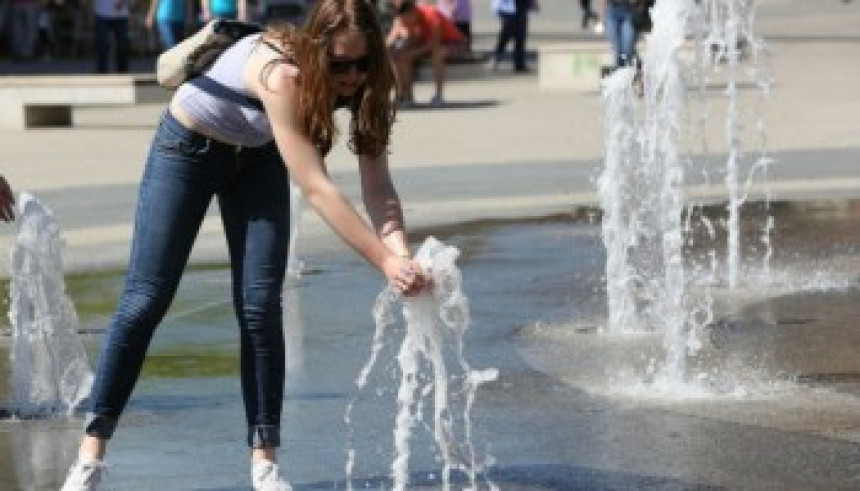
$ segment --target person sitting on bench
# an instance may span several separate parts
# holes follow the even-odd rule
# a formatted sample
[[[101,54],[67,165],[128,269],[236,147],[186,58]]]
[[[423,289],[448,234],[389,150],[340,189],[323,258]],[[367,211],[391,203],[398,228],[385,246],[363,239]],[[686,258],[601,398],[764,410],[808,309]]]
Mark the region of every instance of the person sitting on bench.
[[[431,106],[438,107],[444,104],[443,93],[445,74],[445,62],[452,57],[463,55],[467,53],[467,40],[453,22],[448,19],[433,5],[416,5],[414,0],[400,0],[392,3],[392,10],[395,14],[394,21],[387,37],[386,43],[391,54],[398,80],[399,102],[401,106],[410,106],[414,104],[413,89],[413,72],[415,62],[429,55],[432,62],[435,93],[431,101]]]

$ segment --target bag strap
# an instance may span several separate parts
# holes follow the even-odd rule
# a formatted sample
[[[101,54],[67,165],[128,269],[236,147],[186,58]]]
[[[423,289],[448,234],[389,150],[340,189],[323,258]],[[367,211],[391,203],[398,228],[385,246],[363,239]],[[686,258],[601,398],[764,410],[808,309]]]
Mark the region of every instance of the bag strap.
[[[192,85],[207,93],[221,99],[223,99],[249,109],[254,109],[263,112],[264,108],[260,100],[240,93],[228,87],[206,75],[200,75],[188,81]]]
[[[189,80],[188,82],[203,91],[218,98],[229,101],[249,109],[254,109],[264,113],[264,107],[259,99],[242,94],[233,89],[228,87],[205,74],[201,74]],[[279,54],[284,55],[283,51],[268,40],[263,40],[263,43],[268,47]],[[280,60],[280,62],[286,62],[286,60]]]
[[[284,55],[285,53],[281,48],[277,46],[267,39],[265,39],[261,42],[271,49],[279,54]]]

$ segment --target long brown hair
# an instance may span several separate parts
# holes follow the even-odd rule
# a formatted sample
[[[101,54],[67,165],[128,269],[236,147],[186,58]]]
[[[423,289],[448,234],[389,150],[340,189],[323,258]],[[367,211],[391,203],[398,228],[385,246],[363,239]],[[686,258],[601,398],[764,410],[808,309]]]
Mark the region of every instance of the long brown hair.
[[[386,49],[379,19],[375,9],[368,0],[317,0],[302,30],[283,25],[272,29],[270,35],[281,40],[288,49],[289,56],[299,68],[297,80],[298,92],[297,111],[306,131],[323,154],[327,154],[338,134],[333,115],[336,99],[331,89],[329,69],[330,45],[335,35],[347,30],[356,30],[365,34],[367,54],[371,61],[366,80],[347,104],[351,112],[349,148],[358,155],[378,156],[387,150],[395,114],[393,98],[395,76]]]

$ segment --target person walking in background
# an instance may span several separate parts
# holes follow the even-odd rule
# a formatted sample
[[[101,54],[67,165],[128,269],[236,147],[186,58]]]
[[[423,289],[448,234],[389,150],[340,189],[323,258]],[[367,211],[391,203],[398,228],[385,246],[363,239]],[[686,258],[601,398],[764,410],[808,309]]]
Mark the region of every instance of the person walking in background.
[[[399,105],[408,107],[414,104],[413,86],[414,82],[414,65],[421,58],[429,56],[432,63],[435,92],[431,102],[432,107],[441,107],[444,103],[443,93],[445,78],[445,70],[446,58],[457,56],[464,56],[466,52],[466,38],[454,24],[433,5],[416,5],[413,0],[402,0],[393,4],[394,20],[386,39],[386,43],[395,67],[400,98]]]
[[[186,20],[186,14],[189,8],[187,0],[151,0],[145,21],[146,27],[151,30],[155,28],[158,33],[162,48],[166,50],[174,46],[184,39],[184,35]]]
[[[0,175],[0,219],[7,222],[13,221],[15,217],[14,212],[15,201],[14,194],[11,187],[4,176]]]
[[[34,46],[34,56],[44,60],[50,60],[54,52],[52,31],[53,15],[58,8],[53,0],[42,0],[37,18],[37,33]]]
[[[109,57],[112,46],[114,52],[115,70],[119,73],[128,73],[129,69],[130,46],[129,35],[129,0],[92,0],[95,14],[95,33],[96,73],[109,73]]]
[[[472,53],[472,32],[471,28],[472,18],[472,7],[471,0],[437,0],[437,7],[460,31],[466,39],[466,48],[468,53]]]
[[[201,18],[201,23],[205,23],[213,19],[228,19],[244,21],[249,21],[247,0],[201,0],[200,4]]]
[[[508,42],[512,40],[514,44],[513,53],[513,65],[515,73],[531,73],[526,61],[526,44],[528,33],[528,16],[530,11],[538,9],[537,0],[492,0],[491,7],[500,19],[501,24],[490,66],[491,70],[496,71],[504,55]]]
[[[605,33],[612,46],[614,68],[629,66],[635,66],[637,59],[635,48],[637,38],[637,34],[634,22],[634,8],[636,3],[645,0],[600,0],[602,7],[602,15],[605,26]]]
[[[419,266],[410,256],[401,204],[389,172],[387,157],[395,111],[393,98],[395,78],[376,11],[364,0],[318,0],[303,30],[286,24],[241,39],[226,50],[205,73],[182,84],[175,93],[156,130],[140,186],[128,272],[119,305],[103,341],[78,454],[62,491],[95,490],[103,473],[105,452],[140,374],[149,343],[171,303],[213,196],[217,197],[228,245],[232,278],[233,301],[239,327],[240,371],[253,489],[279,491],[291,489],[277,465],[285,376],[285,355],[282,302],[290,236],[290,177],[298,184],[307,201],[342,240],[382,273],[396,293],[415,296],[429,284]],[[341,107],[351,114],[348,148],[356,155],[364,205],[371,223],[364,220],[328,173],[325,159],[338,133],[334,111]]]
[[[581,12],[582,15],[581,20],[581,26],[583,30],[587,30],[591,26],[593,26],[594,31],[599,34],[603,32],[603,27],[600,21],[600,16],[596,13],[592,7],[592,0],[580,0]]]
[[[653,5],[655,0],[602,0],[602,12],[605,25],[605,32],[611,43],[613,52],[613,70],[624,67],[634,67],[636,71],[633,80],[633,86],[636,96],[644,96],[644,81],[642,75],[641,62],[636,51],[636,44],[640,35],[651,29],[650,9]]]
[[[39,13],[41,9],[40,0],[10,0],[9,14],[9,18],[8,22],[10,26],[12,55],[14,60],[19,61],[31,61],[34,57],[34,52],[38,28]]]

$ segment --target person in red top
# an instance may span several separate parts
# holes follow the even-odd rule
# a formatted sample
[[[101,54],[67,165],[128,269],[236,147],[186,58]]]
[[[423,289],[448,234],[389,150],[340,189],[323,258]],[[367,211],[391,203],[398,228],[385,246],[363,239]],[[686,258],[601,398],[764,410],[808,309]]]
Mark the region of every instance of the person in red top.
[[[395,13],[394,21],[387,37],[386,43],[391,54],[397,76],[401,107],[414,105],[413,88],[413,69],[416,61],[426,56],[431,56],[435,86],[435,94],[431,101],[431,106],[438,107],[444,104],[443,93],[445,74],[445,63],[448,58],[465,54],[467,50],[467,40],[453,22],[447,18],[434,5],[416,5],[414,0],[399,0],[391,4]]]

